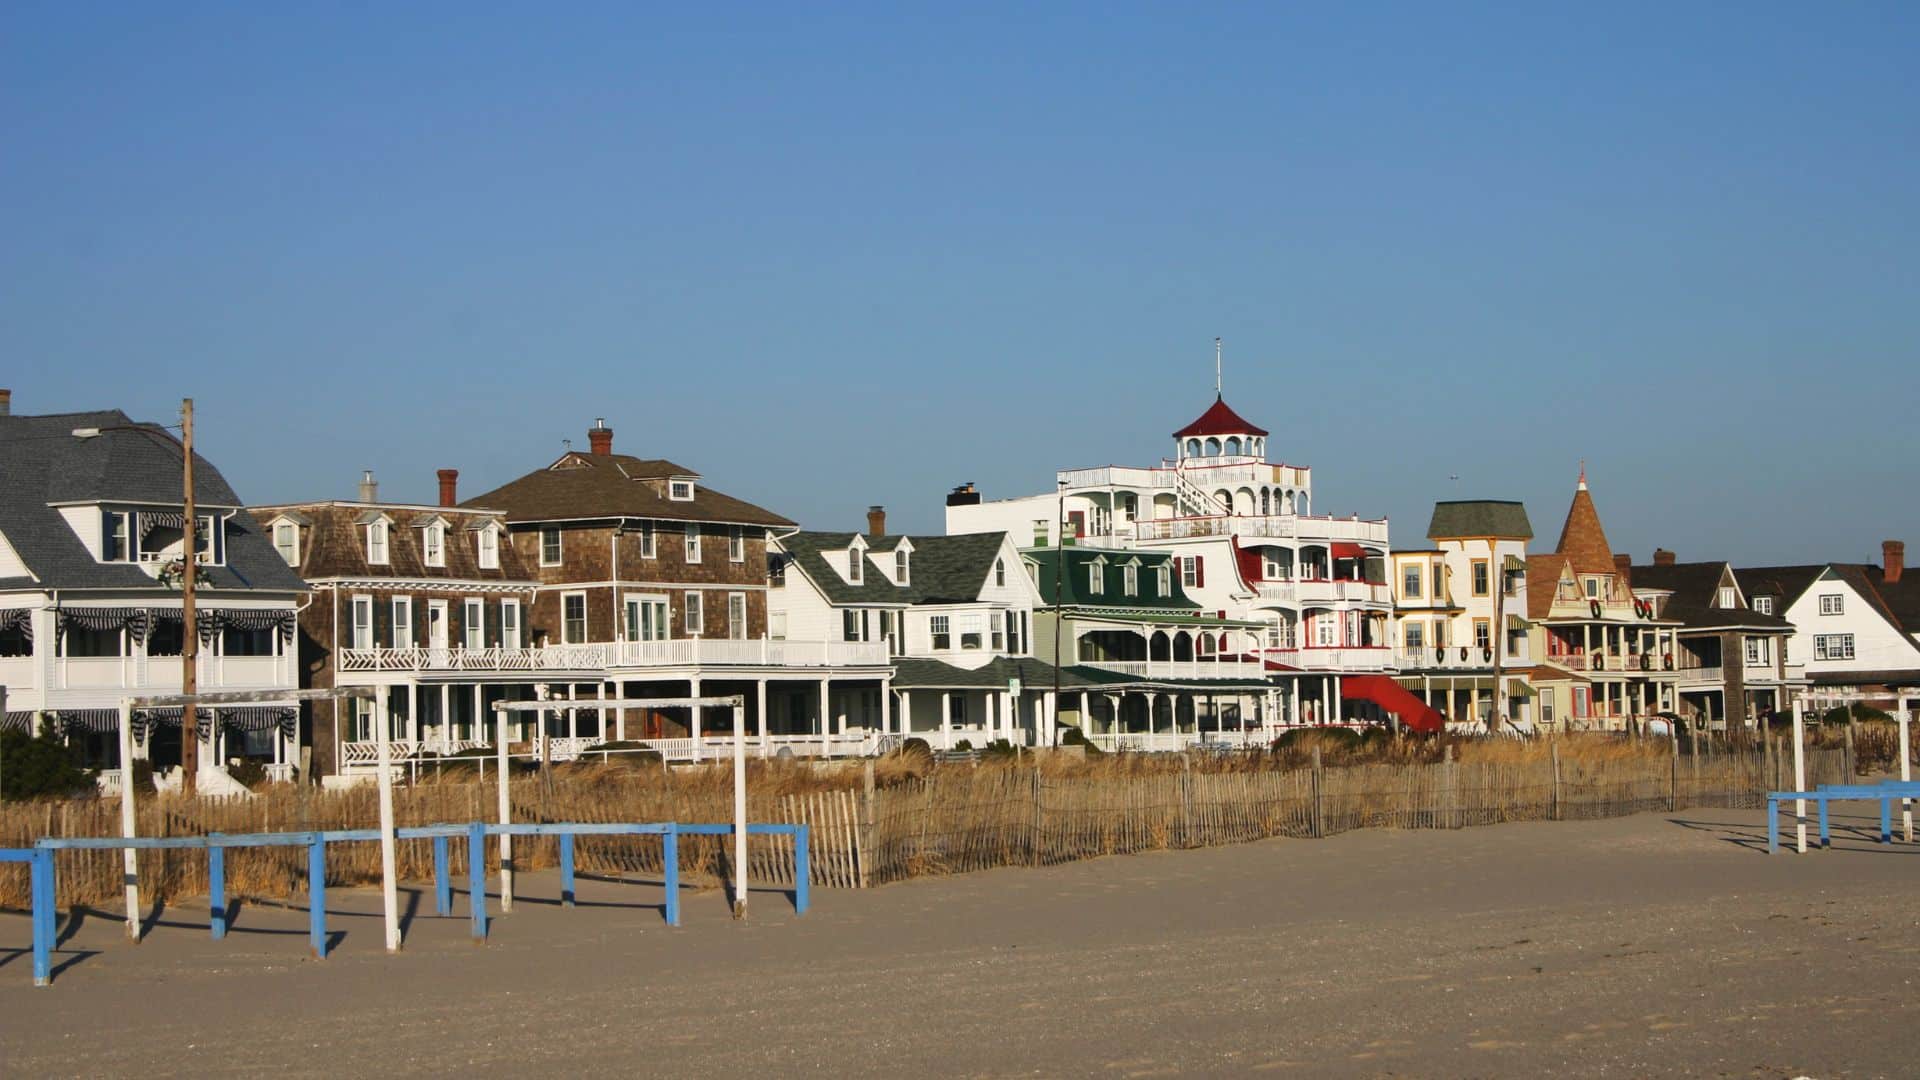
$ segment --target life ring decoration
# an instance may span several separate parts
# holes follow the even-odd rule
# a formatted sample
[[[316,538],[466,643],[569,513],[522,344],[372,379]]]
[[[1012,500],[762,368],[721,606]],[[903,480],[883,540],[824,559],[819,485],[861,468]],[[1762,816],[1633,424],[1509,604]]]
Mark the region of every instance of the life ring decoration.
[[[1469,648],[1465,646],[1461,646],[1459,649],[1459,659],[1464,662],[1469,658]]]
[[[1489,647],[1482,647],[1482,653],[1483,661],[1491,661],[1493,657],[1493,650]]]
[[[1590,601],[1590,611],[1592,616],[1596,618],[1600,617],[1602,612],[1602,606],[1600,601],[1596,599]]]

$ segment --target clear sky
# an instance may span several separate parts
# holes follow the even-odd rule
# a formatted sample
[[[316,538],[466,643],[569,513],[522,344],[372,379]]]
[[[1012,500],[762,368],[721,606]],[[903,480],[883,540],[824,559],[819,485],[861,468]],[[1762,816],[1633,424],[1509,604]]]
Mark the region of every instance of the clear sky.
[[[886,503],[896,528],[938,532],[945,489],[972,479],[991,497],[1048,490],[1055,467],[1154,462],[1212,397],[1212,337],[1227,339],[1227,399],[1272,432],[1272,457],[1315,466],[1316,511],[1391,516],[1398,545],[1418,545],[1436,497],[1520,497],[1550,548],[1583,457],[1615,548],[1748,562],[1877,559],[1882,537],[1919,541],[1920,261],[1920,4],[938,6],[335,4],[33,4],[0,7],[0,377],[21,413],[110,406],[162,420],[194,396],[201,444],[249,501],[352,496],[359,469],[376,468],[386,497],[431,501],[436,467],[458,467],[470,495],[546,463],[605,415],[623,452],[670,457],[813,528],[857,528],[868,503]]]

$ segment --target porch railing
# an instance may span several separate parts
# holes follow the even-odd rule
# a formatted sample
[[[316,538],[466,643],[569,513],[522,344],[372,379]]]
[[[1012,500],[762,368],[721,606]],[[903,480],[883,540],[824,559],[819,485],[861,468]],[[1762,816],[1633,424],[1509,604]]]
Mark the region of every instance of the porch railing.
[[[341,671],[349,672],[408,671],[515,671],[598,670],[607,666],[610,644],[568,644],[537,647],[476,649],[421,647],[380,648],[349,648],[341,651]]]

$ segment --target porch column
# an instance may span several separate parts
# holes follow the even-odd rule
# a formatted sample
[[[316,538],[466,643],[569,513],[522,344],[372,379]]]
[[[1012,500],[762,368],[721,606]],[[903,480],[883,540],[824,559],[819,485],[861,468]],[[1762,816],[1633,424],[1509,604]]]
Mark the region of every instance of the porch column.
[[[1041,709],[1040,723],[1036,726],[1040,728],[1036,736],[1043,746],[1053,746],[1057,740],[1058,720],[1058,695],[1051,691],[1045,691],[1037,705]]]
[[[1343,702],[1343,688],[1337,676],[1330,676],[1333,707],[1332,722],[1337,723],[1342,720]]]
[[[940,696],[940,728],[942,740],[942,748],[951,750],[952,746],[951,729],[951,692],[947,690],[942,690]]]
[[[767,682],[764,678],[756,681],[756,703],[758,712],[760,756],[764,758],[768,756],[770,744]]]
[[[443,683],[439,688],[440,723],[444,726],[450,725],[451,715],[451,685]]]
[[[883,737],[889,734],[892,721],[892,693],[889,680],[882,678],[881,683],[880,695],[881,723],[880,732]]]
[[[615,741],[626,742],[625,723],[626,708],[614,709]],[[608,697],[616,700],[623,696],[617,682],[604,683],[603,694]]]
[[[821,678],[818,684],[818,723],[822,754],[826,758],[831,758],[831,733],[829,711],[829,679]]]
[[[692,760],[697,763],[703,760],[701,741],[701,733],[702,709],[697,705],[690,708],[689,731],[693,741]],[[697,675],[690,678],[690,697],[696,698],[701,696],[701,680]]]

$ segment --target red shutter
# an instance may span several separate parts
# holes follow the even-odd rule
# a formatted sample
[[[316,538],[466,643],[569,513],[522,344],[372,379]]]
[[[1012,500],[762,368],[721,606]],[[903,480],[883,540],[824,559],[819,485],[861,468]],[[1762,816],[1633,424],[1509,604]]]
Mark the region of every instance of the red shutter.
[[[1192,559],[1194,566],[1196,587],[1204,587],[1205,583],[1204,570],[1204,559],[1200,556],[1193,556]]]

